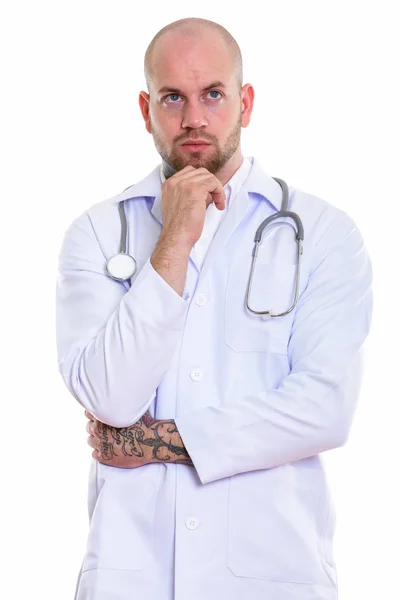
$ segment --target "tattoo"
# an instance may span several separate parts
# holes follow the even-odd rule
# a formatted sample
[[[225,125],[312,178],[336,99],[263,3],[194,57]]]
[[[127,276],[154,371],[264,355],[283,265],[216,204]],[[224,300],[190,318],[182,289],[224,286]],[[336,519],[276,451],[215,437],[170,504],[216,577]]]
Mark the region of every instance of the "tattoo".
[[[122,440],[122,451],[125,456],[130,456],[143,457],[143,451],[140,445],[140,432],[143,436],[143,432],[140,430],[136,436],[135,431],[132,427],[127,427],[125,428],[113,428],[115,431],[115,435],[121,434]]]
[[[151,427],[151,424],[152,426],[154,420],[151,416],[148,410],[142,417],[141,419],[143,423],[144,423],[146,427]]]
[[[104,460],[112,460],[113,456],[117,456],[114,450],[113,445],[109,443],[108,436],[108,432],[109,426],[101,422],[98,422],[98,427],[99,433],[101,437],[101,455]]]
[[[113,458],[120,456],[116,446],[120,446],[123,455],[129,457],[127,456],[143,457],[144,453],[140,444],[141,438],[145,433],[140,429],[141,419],[132,427],[117,428],[98,421],[98,428],[101,439],[101,444],[100,448],[103,461],[112,461]]]
[[[103,461],[112,461],[114,457],[122,456],[117,451],[119,447],[125,457],[144,457],[146,446],[151,452],[151,456],[147,456],[148,462],[167,462],[194,466],[180,436],[174,420],[159,420],[153,419],[148,411],[136,423],[128,427],[117,428],[98,421],[98,430],[101,440],[100,450]]]
[[[165,462],[169,461],[174,463],[192,465],[193,464],[180,436],[174,420],[160,420],[154,422],[153,426],[154,430],[154,439],[150,440],[153,447],[153,459]],[[159,453],[163,448],[166,448],[168,452],[176,456],[172,456],[172,461],[169,453],[167,456],[160,456]],[[165,427],[166,431],[162,432]],[[182,457],[180,459],[175,457]]]

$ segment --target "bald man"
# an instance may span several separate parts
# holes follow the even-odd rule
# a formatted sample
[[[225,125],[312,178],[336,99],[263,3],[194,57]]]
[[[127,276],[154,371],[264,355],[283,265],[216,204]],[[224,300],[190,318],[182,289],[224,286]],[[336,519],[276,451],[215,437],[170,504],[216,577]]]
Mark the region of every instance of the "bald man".
[[[255,98],[252,84],[243,85],[241,51],[230,33],[218,23],[192,17],[169,24],[155,35],[144,56],[147,90],[139,93],[139,107],[162,161],[146,178],[109,200],[96,203],[71,223],[60,252],[57,291],[57,336],[59,368],[68,389],[85,409],[92,457],[89,491],[89,537],[77,584],[75,600],[234,600],[337,600],[336,569],[332,551],[335,518],[320,453],[343,445],[348,438],[362,378],[362,347],[369,330],[372,310],[371,265],[360,233],[349,215],[323,200],[291,187],[289,209],[301,218],[295,238],[288,213],[270,222],[281,208],[285,187],[265,172],[255,157],[243,157],[240,145],[241,129],[249,125]],[[129,253],[136,258],[137,271],[127,279],[111,277],[105,263],[119,251],[121,228],[118,205],[124,206]],[[267,218],[270,223],[262,235],[253,272],[254,235]]]

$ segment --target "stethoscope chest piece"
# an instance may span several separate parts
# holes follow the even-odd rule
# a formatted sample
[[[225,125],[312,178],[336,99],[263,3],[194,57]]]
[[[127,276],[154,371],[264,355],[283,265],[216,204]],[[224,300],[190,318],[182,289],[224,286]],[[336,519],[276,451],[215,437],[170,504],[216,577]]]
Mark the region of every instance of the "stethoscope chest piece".
[[[106,268],[108,274],[113,278],[120,281],[123,281],[132,277],[135,273],[137,269],[137,264],[135,260],[131,255],[120,252],[112,257],[107,261]]]

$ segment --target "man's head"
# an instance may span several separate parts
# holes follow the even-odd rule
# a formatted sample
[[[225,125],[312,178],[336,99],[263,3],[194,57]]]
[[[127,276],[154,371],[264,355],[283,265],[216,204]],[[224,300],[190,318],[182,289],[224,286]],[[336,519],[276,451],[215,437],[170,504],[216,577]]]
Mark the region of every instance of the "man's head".
[[[241,164],[240,136],[241,128],[249,125],[255,92],[250,84],[242,85],[242,61],[240,49],[232,36],[219,24],[199,18],[188,18],[171,23],[159,31],[148,46],[145,56],[145,76],[149,93],[140,92],[139,102],[147,131],[152,134],[157,151],[173,170],[178,171],[188,165],[207,168],[210,172],[228,180]],[[189,141],[204,140],[209,144],[193,151],[183,144]]]

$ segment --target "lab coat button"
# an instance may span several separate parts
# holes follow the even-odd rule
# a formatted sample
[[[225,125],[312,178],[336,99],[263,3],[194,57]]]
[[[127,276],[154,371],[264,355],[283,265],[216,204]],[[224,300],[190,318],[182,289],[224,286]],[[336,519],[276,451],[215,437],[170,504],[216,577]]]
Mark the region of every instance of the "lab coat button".
[[[196,304],[199,306],[203,306],[207,303],[208,299],[206,295],[203,293],[199,293],[196,298]]]
[[[201,380],[203,375],[201,370],[199,369],[193,369],[190,374],[191,377],[193,381],[199,381]]]
[[[193,516],[189,517],[188,517],[185,522],[187,528],[191,530],[194,530],[198,528],[199,524],[200,523],[198,518]]]

